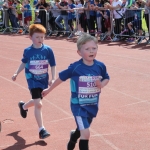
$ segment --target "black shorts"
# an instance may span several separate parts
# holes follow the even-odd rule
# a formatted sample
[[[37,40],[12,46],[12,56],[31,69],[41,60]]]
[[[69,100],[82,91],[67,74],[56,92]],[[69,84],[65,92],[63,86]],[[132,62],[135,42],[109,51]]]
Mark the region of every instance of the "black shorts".
[[[43,90],[44,89],[38,88],[34,88],[30,90],[31,96],[32,94],[32,99],[36,99],[41,98],[42,100],[42,95],[41,94]]]

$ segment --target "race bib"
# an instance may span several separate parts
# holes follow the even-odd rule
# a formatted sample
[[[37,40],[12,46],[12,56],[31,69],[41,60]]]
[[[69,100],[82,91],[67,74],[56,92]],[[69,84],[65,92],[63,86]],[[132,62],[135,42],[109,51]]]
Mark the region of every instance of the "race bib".
[[[87,104],[91,104],[98,103],[98,98],[100,91],[100,89],[96,87],[95,81],[98,80],[100,80],[100,77],[98,76],[80,76],[79,78],[78,91],[78,95],[79,103],[80,105]]]
[[[33,60],[31,61],[30,62],[29,67],[29,71],[35,75],[39,75],[44,74],[48,72],[48,60]]]

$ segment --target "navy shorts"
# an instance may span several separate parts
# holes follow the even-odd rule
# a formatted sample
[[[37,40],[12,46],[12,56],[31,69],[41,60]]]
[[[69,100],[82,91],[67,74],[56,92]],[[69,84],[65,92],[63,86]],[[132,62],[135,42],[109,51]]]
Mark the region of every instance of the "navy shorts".
[[[83,130],[89,128],[92,122],[93,118],[87,117],[78,116],[74,116],[78,130]]]
[[[42,94],[41,94],[43,90],[44,89],[38,88],[32,88],[34,89],[30,89],[30,94],[31,92],[32,99],[36,99],[41,98],[42,100]]]

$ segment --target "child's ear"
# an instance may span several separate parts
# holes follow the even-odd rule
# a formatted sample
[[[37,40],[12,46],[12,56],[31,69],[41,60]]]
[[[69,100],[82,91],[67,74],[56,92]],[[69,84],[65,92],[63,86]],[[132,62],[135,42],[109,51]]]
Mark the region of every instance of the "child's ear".
[[[77,50],[77,52],[81,57],[81,53],[80,50]]]

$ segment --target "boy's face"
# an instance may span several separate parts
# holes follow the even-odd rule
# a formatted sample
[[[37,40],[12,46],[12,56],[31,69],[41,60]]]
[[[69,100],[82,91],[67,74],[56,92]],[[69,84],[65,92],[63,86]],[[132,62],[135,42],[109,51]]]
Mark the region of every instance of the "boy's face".
[[[80,50],[77,51],[78,53],[82,58],[84,63],[88,65],[92,65],[93,64],[93,60],[95,59],[97,53],[98,47],[96,43],[92,40],[90,41],[89,41],[82,45]]]
[[[32,41],[34,46],[38,48],[40,48],[43,43],[45,35],[44,33],[34,33],[30,38]]]

